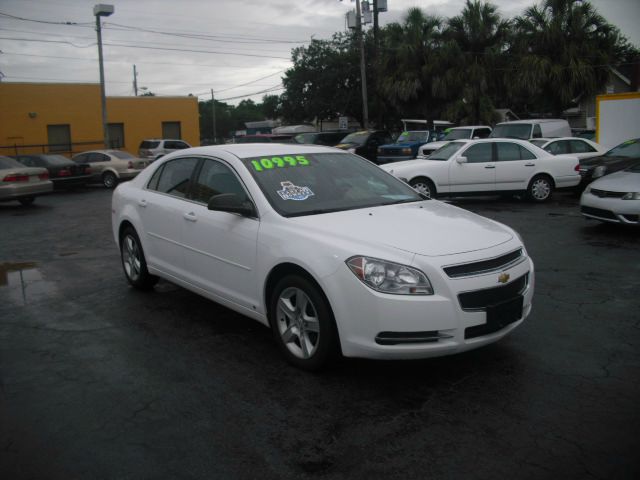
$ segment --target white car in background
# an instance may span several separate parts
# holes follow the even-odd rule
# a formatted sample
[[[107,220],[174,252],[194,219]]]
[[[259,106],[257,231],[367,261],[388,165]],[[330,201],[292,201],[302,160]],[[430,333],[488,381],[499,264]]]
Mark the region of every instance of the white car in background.
[[[640,162],[634,166],[622,171],[616,172],[596,180],[587,186],[580,199],[581,212],[585,217],[611,223],[640,226]]]
[[[531,143],[541,148],[552,155],[562,155],[569,154],[576,157],[580,160],[600,156],[608,151],[599,144],[588,139],[572,137],[563,137],[561,138],[542,138],[529,140]]]
[[[420,358],[457,353],[495,342],[516,328],[530,314],[534,285],[534,267],[519,236],[511,228],[446,203],[428,199],[364,158],[329,147],[271,143],[223,145],[195,148],[170,154],[153,163],[132,181],[119,185],[112,198],[112,226],[127,281],[136,288],[152,288],[159,276],[271,327],[278,347],[290,363],[308,370],[318,369],[337,356],[397,359]]]
[[[468,126],[451,128],[444,138],[442,140],[425,144],[419,148],[417,158],[425,159],[434,152],[451,141],[465,139],[480,139],[487,138],[491,133],[492,129],[488,126],[480,125],[482,126]]]
[[[531,200],[541,202],[549,200],[555,189],[574,187],[580,183],[579,163],[577,158],[569,156],[555,157],[527,141],[512,139],[490,139],[479,140],[462,140],[452,141],[434,153],[427,159],[419,159],[380,166],[385,170],[408,183],[419,192],[431,197],[440,196],[473,195],[499,193],[526,193]]]

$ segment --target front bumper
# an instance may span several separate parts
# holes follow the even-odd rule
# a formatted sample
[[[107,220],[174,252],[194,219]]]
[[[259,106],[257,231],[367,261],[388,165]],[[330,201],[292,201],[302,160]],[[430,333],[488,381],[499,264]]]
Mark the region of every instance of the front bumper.
[[[79,187],[88,184],[92,179],[94,175],[82,175],[84,176],[64,177],[58,177],[50,179],[56,189],[63,188]]]
[[[484,292],[503,286],[498,281],[499,272],[495,272],[460,278],[449,278],[440,267],[426,266],[419,260],[412,265],[427,273],[436,294],[428,296],[416,296],[383,294],[370,289],[360,282],[345,266],[326,279],[325,283],[338,328],[343,354],[348,357],[360,357],[384,359],[400,359],[423,358],[453,354],[479,347],[497,341],[518,326],[530,314],[534,287],[534,266],[526,255],[520,262],[500,272],[508,274],[513,281],[504,284],[505,288],[517,281],[522,281],[523,289],[518,294],[522,299],[521,315],[504,324],[488,324],[487,308],[463,308],[461,304],[464,294],[480,292],[480,299]],[[492,302],[497,302],[494,294]]]
[[[606,222],[629,225],[640,226],[640,200],[624,200],[617,198],[603,198],[584,192],[581,198],[581,214],[586,217]]]

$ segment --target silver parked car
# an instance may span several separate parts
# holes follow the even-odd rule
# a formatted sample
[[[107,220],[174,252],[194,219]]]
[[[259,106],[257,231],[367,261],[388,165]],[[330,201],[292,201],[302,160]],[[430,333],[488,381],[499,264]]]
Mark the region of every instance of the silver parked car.
[[[153,161],[169,153],[192,147],[188,143],[181,140],[171,139],[148,139],[142,141],[139,147],[138,154],[140,158],[147,159]]]
[[[136,157],[125,151],[115,150],[95,150],[81,153],[72,157],[73,162],[90,164],[94,176],[93,181],[101,182],[106,188],[113,188],[122,180],[128,180],[133,178],[139,174],[150,162]]]
[[[36,196],[48,193],[53,190],[53,184],[49,179],[49,174],[47,169],[38,167],[28,167],[9,157],[0,156],[0,201],[6,201],[17,200],[23,205],[28,205],[34,202]]]

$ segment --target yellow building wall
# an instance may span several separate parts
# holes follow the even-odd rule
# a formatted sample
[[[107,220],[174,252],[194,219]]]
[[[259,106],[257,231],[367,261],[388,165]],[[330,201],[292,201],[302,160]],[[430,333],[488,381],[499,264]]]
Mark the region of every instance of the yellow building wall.
[[[0,86],[0,146],[4,147],[14,145],[44,145],[48,143],[47,125],[70,124],[71,142],[101,142],[102,136],[100,105],[100,89],[98,84],[55,84],[9,83],[2,82]],[[19,153],[40,153],[49,151],[41,146],[25,149],[21,149]],[[15,154],[15,152],[5,148],[0,148],[0,154]],[[97,148],[94,143],[87,148]]]
[[[143,97],[107,97],[108,123],[124,123],[124,136],[125,144],[124,149],[136,156],[141,140],[153,138],[162,138],[162,122],[180,122],[181,130],[181,139],[193,146],[200,146],[200,134],[198,104],[197,97],[162,97],[147,96]]]
[[[48,137],[47,125],[69,124],[70,128],[73,154],[86,150],[103,148],[103,137],[100,104],[100,84],[66,84],[10,83],[1,82],[0,87],[0,154],[9,155],[17,153],[38,153],[47,152]],[[107,109],[108,123],[122,123],[124,127],[124,149],[137,156],[140,141],[146,138],[162,138],[162,122],[180,122],[182,139],[195,147],[200,143],[198,103],[196,97],[107,97]]]

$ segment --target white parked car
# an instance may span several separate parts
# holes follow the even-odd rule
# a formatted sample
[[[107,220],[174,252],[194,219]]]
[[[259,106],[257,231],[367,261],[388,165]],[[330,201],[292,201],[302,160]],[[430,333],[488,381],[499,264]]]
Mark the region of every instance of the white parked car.
[[[581,197],[580,203],[581,207],[581,212],[585,217],[607,222],[629,225],[640,226],[640,162],[634,166],[622,171],[616,172],[596,180],[587,186]]]
[[[588,139],[572,137],[563,137],[561,138],[543,138],[530,140],[531,143],[541,148],[552,155],[562,155],[569,154],[576,157],[580,160],[600,156],[608,151],[599,144]]]
[[[450,141],[464,139],[476,139],[487,138],[491,133],[492,129],[488,126],[466,126],[464,127],[459,127],[451,128],[447,134],[442,140],[425,144],[420,147],[419,146],[417,158],[424,159],[443,146],[450,142]]]
[[[160,276],[271,327],[280,350],[291,363],[304,369],[318,369],[337,356],[380,358],[419,358],[457,353],[491,343],[515,329],[530,312],[534,285],[534,267],[518,234],[508,227],[459,208],[427,198],[362,157],[327,147],[289,144],[238,144],[195,148],[170,154],[153,163],[132,181],[119,185],[112,197],[112,225],[127,280],[136,288],[151,288]]]
[[[421,193],[431,197],[440,196],[472,195],[498,193],[526,193],[532,201],[542,202],[550,199],[555,189],[575,187],[580,181],[578,158],[568,156],[555,157],[526,141],[513,139],[484,139],[482,140],[462,140],[452,141],[434,153],[427,159],[419,159],[386,165],[380,167],[404,180]]]

